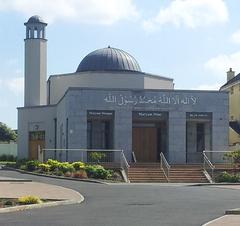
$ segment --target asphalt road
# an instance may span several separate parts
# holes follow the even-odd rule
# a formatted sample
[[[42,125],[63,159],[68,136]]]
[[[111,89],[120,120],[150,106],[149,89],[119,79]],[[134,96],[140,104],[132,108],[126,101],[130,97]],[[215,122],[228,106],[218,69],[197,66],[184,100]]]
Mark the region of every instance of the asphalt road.
[[[23,226],[80,226],[174,226],[199,226],[206,222],[222,215],[226,209],[240,207],[240,191],[210,187],[202,187],[179,185],[162,185],[158,184],[154,185],[151,184],[147,185],[106,185],[64,180],[46,178],[23,174],[15,172],[0,170],[0,176],[31,179],[35,181],[59,185],[77,190],[84,195],[85,199],[84,203],[75,205],[70,205],[30,210],[19,212],[4,214],[0,214],[0,226],[8,226],[12,225]]]

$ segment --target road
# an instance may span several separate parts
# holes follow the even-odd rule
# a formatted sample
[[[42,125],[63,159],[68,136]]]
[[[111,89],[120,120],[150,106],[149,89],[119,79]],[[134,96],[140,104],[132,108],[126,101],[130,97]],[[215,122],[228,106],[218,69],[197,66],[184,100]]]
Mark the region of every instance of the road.
[[[119,184],[107,185],[73,181],[54,179],[23,174],[11,171],[0,170],[0,176],[7,177],[31,179],[34,181],[58,185],[79,191],[85,198],[84,204],[70,205],[37,209],[0,215],[0,226],[47,226],[55,225],[60,226],[154,226],[199,226],[208,221],[223,215],[226,209],[240,207],[240,195],[238,190],[224,189],[216,188],[208,186],[206,187],[164,184],[144,184],[140,185],[128,184]]]

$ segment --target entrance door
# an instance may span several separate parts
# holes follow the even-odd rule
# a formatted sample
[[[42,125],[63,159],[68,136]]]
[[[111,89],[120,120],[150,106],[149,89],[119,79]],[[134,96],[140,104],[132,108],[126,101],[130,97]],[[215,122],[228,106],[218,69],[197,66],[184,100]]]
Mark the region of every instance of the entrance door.
[[[33,132],[29,132],[29,159],[35,159],[37,160],[39,156],[38,155],[38,147],[40,146],[41,149],[45,148],[45,131],[37,131]]]
[[[133,150],[136,156],[137,161],[140,162],[156,162],[157,160],[157,128],[143,127],[134,127],[133,130]]]

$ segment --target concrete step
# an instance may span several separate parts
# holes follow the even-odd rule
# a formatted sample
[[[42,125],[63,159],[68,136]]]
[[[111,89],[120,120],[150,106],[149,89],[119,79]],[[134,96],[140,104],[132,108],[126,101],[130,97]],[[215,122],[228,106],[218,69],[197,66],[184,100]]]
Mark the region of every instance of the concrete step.
[[[130,183],[167,183],[167,181],[163,181],[159,180],[155,181],[156,180],[130,180]]]
[[[131,182],[145,182],[143,183],[150,182],[167,182],[167,180],[161,168],[159,163],[134,163],[130,166],[128,175]],[[202,169],[202,165],[198,164],[192,164],[190,165],[172,165],[170,171],[170,176],[169,178],[170,182],[183,183],[201,183],[205,182],[206,183],[208,182],[203,173]]]
[[[131,164],[129,169],[128,172],[128,177],[130,181],[130,182],[137,183],[151,183],[149,182],[155,183],[163,182],[167,182],[167,181],[163,172],[161,168],[159,163],[133,163],[135,164]]]

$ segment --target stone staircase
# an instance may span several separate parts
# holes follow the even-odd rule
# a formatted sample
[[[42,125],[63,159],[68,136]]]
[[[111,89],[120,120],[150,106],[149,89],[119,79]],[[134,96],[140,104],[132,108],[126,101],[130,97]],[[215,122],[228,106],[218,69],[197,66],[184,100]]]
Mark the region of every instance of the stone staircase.
[[[131,163],[128,172],[128,177],[131,183],[166,183],[168,182],[166,177],[165,176],[163,171],[160,167],[160,163]],[[171,183],[208,183],[208,181],[203,173],[202,166],[200,165],[171,165],[169,181]]]
[[[170,175],[169,179],[171,183],[208,183],[208,181],[203,172],[202,165],[192,165],[186,164],[188,165],[171,165],[170,174]]]
[[[128,172],[128,179],[133,183],[162,183],[167,182],[167,180],[161,168],[160,167],[160,163],[131,163]]]

